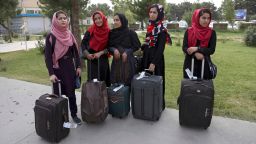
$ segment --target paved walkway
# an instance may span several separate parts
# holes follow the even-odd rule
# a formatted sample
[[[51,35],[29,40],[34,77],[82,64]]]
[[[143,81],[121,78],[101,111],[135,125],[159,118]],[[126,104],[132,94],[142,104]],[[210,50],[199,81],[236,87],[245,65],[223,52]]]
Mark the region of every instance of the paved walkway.
[[[9,43],[0,44],[0,53],[10,52],[14,51],[23,50],[28,50],[34,48],[36,48],[37,41],[36,40],[34,41],[24,41]]]
[[[183,127],[180,127],[178,121],[178,111],[173,109],[167,109],[163,112],[159,121],[155,122],[134,119],[131,114],[127,118],[121,119],[113,118],[109,115],[104,123],[98,125],[94,124],[88,124],[84,123],[76,128],[71,130],[69,136],[64,139],[59,143],[64,144],[141,144],[218,144],[256,144],[256,123],[214,116],[211,125],[207,130]],[[36,135],[34,125],[34,114],[33,109],[35,100],[42,94],[51,92],[51,88],[48,86],[1,77],[0,78],[0,95],[1,99],[0,104],[0,144],[47,144],[48,142]],[[80,93],[77,93],[77,101],[79,105],[79,116],[80,114]]]

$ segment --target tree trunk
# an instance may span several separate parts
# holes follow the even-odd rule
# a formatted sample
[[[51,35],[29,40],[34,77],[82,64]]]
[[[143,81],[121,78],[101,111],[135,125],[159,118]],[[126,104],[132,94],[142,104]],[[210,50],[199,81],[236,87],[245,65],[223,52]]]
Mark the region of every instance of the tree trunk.
[[[80,0],[72,0],[71,16],[71,24],[72,32],[74,35],[76,39],[79,46],[80,48],[81,41],[81,37],[79,25],[79,15],[80,11],[79,7],[79,3],[78,1]]]
[[[9,39],[7,40],[10,42],[12,42],[12,32],[10,28],[9,27],[9,20],[7,20],[7,27],[4,23],[0,23],[0,24],[3,28],[7,30]]]
[[[8,26],[7,32],[8,30],[9,42],[12,43],[12,32],[10,28],[10,22],[8,18],[7,22]]]
[[[79,24],[79,15],[80,13],[79,0],[71,0],[72,5],[71,12],[71,26],[72,32],[74,35],[77,41],[77,43],[80,50],[81,40],[81,36]],[[81,67],[84,68],[85,68],[85,64],[84,60],[81,59]]]
[[[141,22],[141,30],[144,30],[144,23],[142,19]]]

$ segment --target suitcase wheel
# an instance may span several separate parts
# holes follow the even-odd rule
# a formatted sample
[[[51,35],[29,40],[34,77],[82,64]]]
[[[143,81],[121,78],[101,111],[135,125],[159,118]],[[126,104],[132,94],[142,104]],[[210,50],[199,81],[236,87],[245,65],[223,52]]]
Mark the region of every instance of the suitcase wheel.
[[[180,119],[179,122],[180,126],[184,125],[183,124]]]

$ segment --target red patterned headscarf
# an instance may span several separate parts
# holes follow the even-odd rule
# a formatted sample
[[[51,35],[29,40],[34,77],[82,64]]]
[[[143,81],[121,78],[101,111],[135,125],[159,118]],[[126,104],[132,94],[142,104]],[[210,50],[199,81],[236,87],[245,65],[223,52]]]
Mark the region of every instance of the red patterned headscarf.
[[[212,29],[209,27],[210,21],[207,27],[202,27],[199,22],[200,16],[200,14],[199,16],[201,10],[204,10],[204,8],[200,9],[196,9],[193,14],[192,21],[192,27],[188,28],[188,47],[191,47],[196,46],[198,39],[200,42],[200,47],[208,47],[208,44],[212,33]]]
[[[89,43],[90,48],[97,52],[102,50],[106,48],[108,42],[109,34],[110,29],[109,28],[108,24],[107,19],[104,14],[100,11],[96,11],[92,16],[92,17],[94,23],[88,30],[90,33],[90,38],[91,36]],[[100,27],[99,27],[95,24],[94,17],[97,14],[99,14],[101,17],[103,21],[103,25]]]
[[[149,24],[148,24],[146,36],[145,41],[146,44],[150,46],[148,47],[154,47],[156,44],[158,39],[156,38],[158,38],[158,34],[162,32],[166,32],[167,36],[166,37],[166,42],[172,44],[172,42],[169,34],[167,30],[164,26],[162,21],[164,20],[164,9],[162,5],[158,4],[153,4],[149,9],[150,11],[150,9],[155,7],[156,8],[158,12],[158,16],[156,20],[154,21],[149,20]]]

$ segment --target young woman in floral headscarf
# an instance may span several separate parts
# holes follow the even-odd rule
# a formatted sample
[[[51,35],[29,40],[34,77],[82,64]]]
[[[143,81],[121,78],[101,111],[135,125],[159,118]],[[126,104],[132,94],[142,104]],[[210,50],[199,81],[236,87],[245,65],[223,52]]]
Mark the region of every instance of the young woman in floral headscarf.
[[[211,55],[215,52],[216,42],[216,32],[212,29],[209,26],[209,25],[211,21],[211,13],[209,9],[201,8],[203,9],[196,9],[193,14],[192,21],[192,27],[188,28],[184,35],[183,46],[183,51],[185,54],[185,58],[183,68],[183,74],[184,78],[188,78],[188,76],[186,72],[185,73],[185,69],[189,68],[191,71],[191,63],[192,57],[195,57],[194,66],[194,73],[193,75],[198,77],[199,79],[201,76],[201,71],[202,59],[206,58],[210,59],[210,55]],[[210,65],[206,64],[207,60],[208,59],[205,60],[204,69],[205,67],[204,75],[204,79],[209,79],[209,66]]]
[[[75,90],[75,80],[76,76],[80,76],[81,74],[80,61],[78,53],[78,48],[76,40],[71,32],[68,28],[69,24],[67,14],[61,10],[54,13],[52,20],[51,33],[47,35],[46,39],[45,54],[45,60],[49,75],[54,87],[54,93],[57,94],[59,93],[58,89],[57,80],[61,80],[61,84],[62,94],[66,95],[69,100],[69,104],[71,115],[75,123],[81,124],[81,120],[77,116],[77,108]],[[72,59],[75,58],[75,61]]]
[[[162,5],[158,4],[153,4],[149,9],[149,23],[147,29],[146,37],[145,42],[142,47],[143,52],[143,56],[142,65],[143,69],[149,69],[149,71],[154,72],[155,75],[158,75],[163,77],[163,97],[165,93],[165,72],[164,51],[166,42],[171,44],[171,39],[169,34],[163,24],[164,16],[164,9]],[[165,98],[163,98],[163,105],[162,107],[164,110],[165,106]]]
[[[110,30],[108,24],[107,19],[104,14],[100,11],[97,11],[93,13],[92,17],[93,21],[93,25],[85,32],[81,45],[83,54],[88,60],[88,70],[87,75],[88,73],[88,79],[86,80],[91,80],[95,78],[105,82],[107,86],[110,86],[110,71],[109,66],[108,53],[107,46],[109,38],[109,34]],[[99,68],[99,79],[98,76],[98,66]]]

